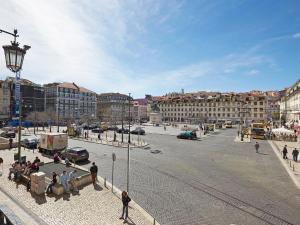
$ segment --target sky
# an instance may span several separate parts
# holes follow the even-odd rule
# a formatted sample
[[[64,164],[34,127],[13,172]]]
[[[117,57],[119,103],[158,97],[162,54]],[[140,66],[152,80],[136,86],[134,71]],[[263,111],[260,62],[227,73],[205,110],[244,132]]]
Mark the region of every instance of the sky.
[[[145,94],[162,95],[171,92],[179,92],[182,88],[186,92],[203,91],[219,91],[280,90],[290,86],[300,78],[300,1],[296,0],[149,0],[29,0],[1,0],[0,17],[0,28],[11,32],[17,27],[20,36],[18,40],[21,46],[25,44],[31,46],[25,57],[21,77],[42,84],[53,82],[74,82],[97,93],[111,92],[132,93],[134,98],[142,98]],[[5,66],[5,58],[0,56],[0,80],[13,75]],[[0,33],[0,45],[7,45],[12,40],[11,36]]]

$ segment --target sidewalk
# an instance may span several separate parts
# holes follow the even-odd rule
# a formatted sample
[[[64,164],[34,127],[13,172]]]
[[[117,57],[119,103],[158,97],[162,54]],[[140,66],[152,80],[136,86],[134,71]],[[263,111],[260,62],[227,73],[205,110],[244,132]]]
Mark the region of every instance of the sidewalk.
[[[110,189],[105,188],[102,182],[103,179],[99,177],[99,185],[94,186],[90,185],[83,187],[78,194],[65,194],[61,196],[44,195],[38,196],[26,191],[26,187],[23,185],[18,185],[13,181],[9,181],[7,177],[10,165],[13,161],[13,154],[17,152],[17,150],[2,150],[0,153],[0,157],[4,159],[3,174],[0,178],[0,201],[4,191],[10,198],[16,204],[12,205],[14,211],[15,207],[22,206],[26,213],[17,214],[25,224],[36,225],[34,224],[64,225],[83,224],[92,225],[116,225],[123,224],[123,220],[118,219],[121,214],[122,204],[118,190],[113,194]],[[145,212],[145,211],[133,201],[130,203],[128,224],[151,225],[153,224],[153,220],[151,216]],[[37,156],[44,162],[53,161],[36,152],[34,154],[31,150],[22,150],[22,155],[26,155],[27,160],[32,160]],[[39,220],[37,223],[33,216],[31,221],[24,215],[35,215]]]
[[[273,143],[276,148],[278,157],[280,157],[280,159],[283,164],[288,171],[288,172],[292,177],[292,179],[294,179],[296,184],[300,190],[300,156],[298,156],[298,161],[297,163],[292,160],[293,159],[292,154],[291,154],[294,148],[297,148],[299,151],[300,143],[298,142],[294,142],[276,141],[271,141],[269,142]],[[287,159],[283,159],[282,152],[284,145],[287,145],[288,153],[287,157],[289,158]]]

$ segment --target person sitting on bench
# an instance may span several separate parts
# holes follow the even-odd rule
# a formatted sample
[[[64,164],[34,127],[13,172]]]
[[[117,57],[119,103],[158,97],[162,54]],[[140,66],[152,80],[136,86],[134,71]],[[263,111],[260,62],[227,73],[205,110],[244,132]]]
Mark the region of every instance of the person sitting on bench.
[[[31,171],[34,172],[38,172],[39,170],[39,168],[38,163],[32,163],[31,167]]]
[[[31,172],[31,168],[32,164],[29,160],[27,163],[27,165],[23,173],[24,175],[29,176]]]
[[[16,165],[20,162],[16,161],[11,165],[13,167],[9,168],[9,172],[8,179],[11,180],[11,174],[15,174],[16,170],[15,167],[16,169]]]
[[[59,153],[55,153],[53,158],[54,162],[55,163],[59,163],[60,162],[60,158],[58,154]]]
[[[33,163],[40,163],[41,162],[39,158],[36,156],[35,161],[34,159]]]

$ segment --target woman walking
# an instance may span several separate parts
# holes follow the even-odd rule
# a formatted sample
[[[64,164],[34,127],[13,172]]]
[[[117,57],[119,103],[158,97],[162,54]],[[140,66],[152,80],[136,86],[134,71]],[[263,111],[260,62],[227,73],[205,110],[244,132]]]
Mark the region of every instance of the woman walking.
[[[122,200],[123,206],[122,217],[121,215],[120,219],[124,219],[125,220],[124,222],[127,222],[128,214],[128,204],[131,200],[126,191],[123,191],[122,194]],[[124,218],[124,214],[125,214],[125,218]]]

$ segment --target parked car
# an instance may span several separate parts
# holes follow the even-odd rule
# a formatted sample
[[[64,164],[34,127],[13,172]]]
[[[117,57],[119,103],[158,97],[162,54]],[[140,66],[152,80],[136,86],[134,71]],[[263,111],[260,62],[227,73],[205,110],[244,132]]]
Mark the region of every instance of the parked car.
[[[5,131],[1,133],[1,137],[8,138],[15,138],[16,135],[14,131]]]
[[[39,139],[39,138],[33,135],[22,135],[21,140],[21,146],[26,147],[24,148],[35,149],[38,147]]]
[[[197,138],[196,132],[192,131],[188,131],[181,133],[178,135],[177,136],[178,139],[185,139],[196,140]]]
[[[109,129],[108,130],[114,131],[118,131],[119,128],[116,126],[111,126],[107,128]]]
[[[117,130],[118,133],[122,133],[122,130],[124,134],[128,134],[129,133],[129,129],[127,128],[122,128],[124,129],[121,128]]]
[[[103,133],[103,129],[101,128],[95,128],[91,130],[93,131],[91,132],[96,133]]]
[[[130,132],[131,134],[144,135],[145,135],[145,130],[143,130],[143,129],[138,127],[138,128],[135,129]]]
[[[68,158],[71,162],[75,162],[87,160],[89,159],[89,153],[85,148],[81,147],[70,147],[63,151],[61,154],[62,159]]]

